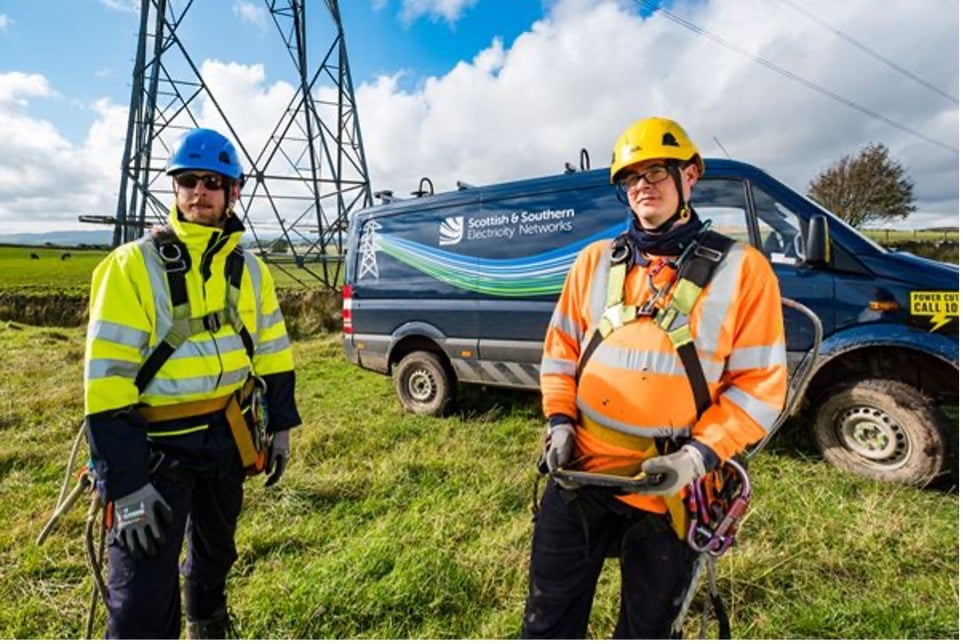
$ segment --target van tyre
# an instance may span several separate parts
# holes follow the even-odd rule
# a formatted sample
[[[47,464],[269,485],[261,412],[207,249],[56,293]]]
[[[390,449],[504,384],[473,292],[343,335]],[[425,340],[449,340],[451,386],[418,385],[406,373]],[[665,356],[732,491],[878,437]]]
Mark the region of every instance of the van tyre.
[[[946,462],[947,440],[951,430],[949,420],[926,395],[908,384],[888,379],[869,379],[840,384],[827,391],[815,406],[813,431],[820,450],[827,461],[841,469],[879,480],[923,487],[927,485],[942,472]]]
[[[440,416],[444,413],[454,393],[454,381],[450,373],[437,354],[424,351],[416,351],[404,356],[395,371],[395,385],[397,396],[406,409],[420,415]]]

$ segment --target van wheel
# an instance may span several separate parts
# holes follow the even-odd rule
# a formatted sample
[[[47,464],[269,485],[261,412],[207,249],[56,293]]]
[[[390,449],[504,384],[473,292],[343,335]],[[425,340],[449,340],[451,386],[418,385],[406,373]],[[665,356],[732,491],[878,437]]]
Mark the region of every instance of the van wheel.
[[[925,394],[902,382],[883,379],[869,379],[840,384],[827,391],[815,406],[813,431],[820,450],[827,461],[841,469],[879,480],[923,487],[930,483],[943,469],[945,460],[947,439],[950,430],[948,417]]]
[[[424,351],[415,351],[405,356],[399,364],[395,372],[395,385],[397,396],[405,408],[417,414],[424,415],[439,416],[443,414],[453,395],[453,379],[436,354]]]

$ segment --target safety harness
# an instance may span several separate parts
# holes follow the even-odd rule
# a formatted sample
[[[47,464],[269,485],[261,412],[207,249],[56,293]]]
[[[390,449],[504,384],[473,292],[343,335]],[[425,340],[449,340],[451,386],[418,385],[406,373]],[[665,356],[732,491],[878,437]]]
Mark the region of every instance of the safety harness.
[[[625,280],[635,261],[635,253],[625,233],[613,240],[604,309],[597,325],[580,357],[575,376],[577,383],[586,364],[601,343],[618,328],[649,316],[668,335],[686,373],[694,399],[697,420],[711,404],[711,395],[691,331],[690,318],[693,307],[733,245],[735,240],[709,230],[708,220],[698,236],[674,259],[657,258],[647,276],[650,294],[642,305],[626,305],[624,290]],[[674,531],[698,553],[692,580],[685,593],[682,608],[672,626],[673,637],[681,637],[683,623],[703,569],[708,571],[709,600],[719,624],[720,639],[730,638],[729,620],[715,583],[715,559],[730,547],[748,503],[751,490],[745,468],[730,460],[689,486],[686,502],[676,496],[664,497]],[[633,435],[610,429],[580,414],[579,425],[589,434],[611,444],[641,452],[644,459],[672,451],[671,441]],[[633,488],[636,479],[610,474],[557,471],[554,476],[559,483],[570,488],[590,483],[620,489],[624,492],[641,491]],[[675,278],[657,289],[653,277],[666,266],[676,270]],[[669,300],[661,309],[659,304],[670,292]],[[706,615],[704,611],[701,631],[705,631]]]
[[[141,394],[163,365],[188,338],[203,331],[215,333],[226,323],[230,324],[241,339],[249,359],[253,365],[254,343],[238,312],[238,305],[245,261],[242,248],[236,247],[228,256],[225,263],[226,292],[224,308],[198,317],[191,317],[185,275],[191,269],[190,256],[185,245],[168,226],[154,228],[151,233],[151,239],[164,265],[171,302],[173,322],[169,331],[148,357],[137,373],[134,382]],[[137,410],[147,422],[152,424],[203,416],[223,411],[230,427],[243,464],[249,474],[261,473],[266,465],[267,444],[263,382],[252,374],[241,388],[232,393],[217,398],[158,406],[142,406]],[[253,423],[250,427],[245,420],[242,405],[249,400]]]
[[[667,333],[682,363],[694,397],[698,418],[711,404],[710,392],[692,335],[689,320],[694,305],[734,243],[732,239],[709,230],[707,221],[701,233],[674,259],[658,258],[647,275],[650,293],[646,301],[640,305],[626,305],[624,291],[625,279],[635,262],[635,253],[625,233],[613,239],[607,284],[605,308],[576,367],[576,383],[580,378],[584,367],[604,339],[617,329],[648,316]],[[669,441],[633,435],[607,428],[581,414],[578,422],[587,433],[611,444],[639,451],[647,459],[670,451]],[[689,518],[682,501],[677,497],[664,497],[674,529],[679,538],[685,538]],[[676,270],[675,279],[667,281],[661,288],[656,288],[653,277],[666,266]],[[670,300],[662,309],[659,304],[671,290]]]
[[[227,285],[224,309],[191,319],[185,275],[190,268],[190,254],[171,228],[157,226],[151,232],[151,240],[164,263],[166,278],[171,300],[173,323],[169,331],[140,368],[135,378],[135,386],[141,394],[163,365],[188,338],[203,331],[217,332],[225,322],[231,324],[241,339],[249,359],[253,359],[254,343],[237,310],[244,267],[243,249],[234,248],[226,260],[225,273]],[[267,415],[263,394],[265,387],[261,379],[252,375],[237,391],[218,398],[153,407],[141,406],[137,411],[149,424],[160,424],[223,412],[229,424],[247,474],[261,473],[266,466],[267,441],[266,434]],[[37,546],[42,545],[60,520],[86,492],[90,497],[84,532],[85,554],[93,579],[84,637],[92,639],[97,603],[108,605],[108,592],[103,573],[108,532],[111,527],[113,511],[97,489],[97,480],[91,462],[79,470],[73,490],[68,490],[86,427],[86,420],[78,428],[67,465],[66,474],[54,511],[37,538]],[[250,400],[251,425],[245,419],[242,404]]]

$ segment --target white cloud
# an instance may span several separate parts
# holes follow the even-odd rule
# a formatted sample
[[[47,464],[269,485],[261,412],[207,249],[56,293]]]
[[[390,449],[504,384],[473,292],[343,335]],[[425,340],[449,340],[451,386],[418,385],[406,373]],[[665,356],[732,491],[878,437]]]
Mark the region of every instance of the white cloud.
[[[235,15],[244,21],[249,22],[260,28],[264,28],[267,24],[268,17],[266,11],[263,6],[257,5],[251,2],[235,2],[232,8]]]
[[[139,13],[141,5],[140,0],[101,0],[101,4],[107,8],[112,10],[130,13]]]
[[[442,19],[450,24],[456,23],[463,13],[476,4],[478,0],[403,0],[400,16],[403,23],[410,24],[422,16],[426,16],[433,20]]]
[[[0,32],[6,31],[13,22],[7,15],[0,14]]]
[[[607,166],[615,136],[632,121],[652,113],[679,119],[707,156],[730,155],[760,166],[799,189],[844,154],[854,153],[869,142],[883,142],[915,182],[920,215],[909,219],[924,225],[958,223],[959,179],[958,156],[840,103],[659,15],[640,17],[635,3],[600,0],[561,0],[539,21],[512,42],[497,40],[442,75],[413,80],[407,71],[354,81],[368,167],[374,190],[391,189],[400,196],[416,189],[422,175],[431,178],[437,191],[453,189],[457,180],[480,184],[560,172],[565,161],[577,163],[581,147],[588,149],[593,167]],[[727,42],[922,134],[959,147],[958,106],[892,70],[786,5],[768,0],[675,2],[669,10]],[[57,213],[74,228],[78,211],[112,214],[116,206],[119,163],[126,129],[126,107],[100,101],[89,107],[97,116],[84,143],[71,145],[52,124],[32,114],[33,102],[59,98],[46,79],[36,74],[0,72],[0,226]],[[809,12],[957,97],[958,93],[958,25],[955,8],[940,0],[889,3],[883,12],[874,0],[819,0],[806,5]],[[206,59],[200,69],[252,158],[259,155],[295,91],[291,81],[271,78],[264,66]],[[425,2],[404,4],[419,16],[458,17],[470,2]],[[196,113],[204,126],[220,127],[222,122],[208,101]]]
[[[50,86],[46,78],[38,74],[29,74],[16,72],[0,72],[0,109],[18,111],[27,107],[31,98],[49,98],[57,95]]]
[[[724,156],[716,138],[732,156],[757,164],[802,190],[824,166],[874,140],[886,144],[916,182],[919,210],[957,219],[958,156],[872,118],[657,14],[644,18],[627,9],[631,3],[582,0],[563,0],[543,19],[505,48],[497,41],[470,62],[461,62],[444,76],[427,78],[417,91],[400,89],[397,76],[379,78],[356,87],[365,146],[374,189],[391,188],[399,195],[414,189],[421,175],[431,176],[437,189],[453,189],[456,179],[478,184],[560,171],[565,161],[577,162],[580,147],[588,149],[594,167],[607,165],[616,135],[632,121],[652,113],[679,119],[708,156]],[[672,12],[747,52],[920,133],[958,147],[958,106],[906,79],[788,7],[765,0],[744,0],[739,3],[716,1],[673,5]],[[811,10],[855,39],[868,42],[955,96],[958,91],[957,22],[943,4],[895,3],[882,12],[872,0],[841,3],[822,1]]]

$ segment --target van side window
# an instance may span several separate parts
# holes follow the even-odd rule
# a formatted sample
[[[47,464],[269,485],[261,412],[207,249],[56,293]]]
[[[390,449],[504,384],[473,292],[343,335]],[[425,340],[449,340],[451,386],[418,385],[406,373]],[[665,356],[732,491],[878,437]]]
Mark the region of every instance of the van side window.
[[[751,243],[748,225],[748,208],[745,189],[743,181],[732,179],[704,179],[695,184],[691,200],[701,219],[712,221],[712,230],[728,236],[738,241]]]
[[[805,255],[804,239],[801,221],[798,215],[757,185],[752,185],[752,194],[760,236],[762,243],[760,250],[768,257],[771,263],[796,265],[801,263]]]

